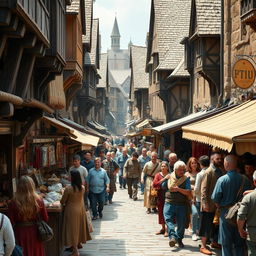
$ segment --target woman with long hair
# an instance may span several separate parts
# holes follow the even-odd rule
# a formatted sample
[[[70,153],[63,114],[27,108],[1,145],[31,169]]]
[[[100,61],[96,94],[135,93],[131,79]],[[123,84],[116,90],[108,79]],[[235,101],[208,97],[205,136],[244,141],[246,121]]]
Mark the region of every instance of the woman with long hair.
[[[190,157],[187,163],[187,171],[185,174],[186,176],[190,178],[191,188],[193,194],[192,207],[191,205],[192,211],[192,217],[191,221],[192,227],[192,240],[195,241],[199,240],[199,235],[198,237],[199,229],[199,213],[200,209],[197,209],[195,199],[194,189],[195,185],[196,177],[197,175],[200,171],[200,165],[198,160],[194,157]]]
[[[17,191],[14,197],[10,203],[8,209],[8,215],[14,228],[14,232],[17,244],[23,248],[23,252],[24,256],[44,256],[45,254],[43,244],[38,238],[37,227],[35,223],[39,218],[47,222],[48,220],[48,215],[42,199],[38,195],[35,190],[35,185],[32,179],[28,176],[22,176],[19,181],[17,185]]]
[[[86,241],[91,240],[91,237],[89,231],[84,203],[84,197],[85,189],[82,183],[80,172],[76,170],[71,170],[71,186],[68,186],[65,190],[62,198],[61,203],[64,207],[64,211],[63,234],[63,241],[65,246],[72,248],[72,256],[78,256],[79,254],[78,249],[82,249],[82,243],[86,243]]]
[[[159,223],[162,227],[161,230],[156,233],[156,235],[164,234],[165,237],[168,237],[167,227],[166,227],[164,218],[163,211],[165,200],[165,190],[163,190],[162,185],[163,182],[169,179],[169,166],[168,162],[164,161],[161,164],[161,172],[157,173],[154,178],[153,183],[153,187],[158,191],[157,194],[157,201],[158,215],[158,219]]]

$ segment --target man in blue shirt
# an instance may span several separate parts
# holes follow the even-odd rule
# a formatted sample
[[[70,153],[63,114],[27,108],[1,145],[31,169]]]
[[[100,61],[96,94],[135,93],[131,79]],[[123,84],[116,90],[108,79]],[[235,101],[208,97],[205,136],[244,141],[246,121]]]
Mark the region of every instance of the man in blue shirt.
[[[105,189],[108,193],[110,190],[110,186],[109,188],[110,181],[106,172],[102,167],[101,169],[101,159],[99,158],[95,158],[94,163],[95,167],[91,169],[88,175],[89,193],[89,194],[93,216],[93,220],[96,220],[98,215],[101,219],[103,215],[102,213],[104,205],[105,199]],[[97,207],[98,204],[98,209]]]
[[[124,188],[125,190],[126,186],[126,179],[123,178],[123,169],[126,162],[129,158],[129,155],[127,153],[127,149],[125,148],[123,148],[122,153],[122,155],[118,157],[118,158],[117,162],[120,168],[119,171],[119,184],[120,188]]]
[[[94,167],[94,161],[92,159],[92,153],[88,151],[86,152],[85,152],[84,156],[84,160],[81,161],[81,165],[85,167],[88,171],[88,173],[90,169]]]
[[[232,256],[234,255],[239,256],[244,255],[245,247],[245,240],[240,237],[237,226],[233,226],[228,223],[225,219],[225,215],[228,210],[230,206],[234,205],[240,198],[237,198],[239,191],[243,181],[242,175],[237,172],[237,157],[233,155],[227,155],[224,160],[224,166],[227,174],[219,178],[216,184],[211,198],[215,203],[218,208],[220,208],[221,213],[220,216],[219,242],[222,246],[222,256]],[[250,188],[250,183],[248,179],[244,176],[245,180],[244,184],[242,187],[242,192]],[[233,253],[233,244],[235,248]]]

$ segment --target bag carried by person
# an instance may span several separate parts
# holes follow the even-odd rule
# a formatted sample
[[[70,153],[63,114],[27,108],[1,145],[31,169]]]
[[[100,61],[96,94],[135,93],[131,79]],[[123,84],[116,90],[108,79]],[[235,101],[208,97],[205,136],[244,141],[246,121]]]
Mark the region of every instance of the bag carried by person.
[[[228,209],[228,210],[225,215],[225,219],[229,224],[234,226],[237,225],[237,216],[238,210],[240,207],[243,193],[243,189],[245,181],[245,177],[246,176],[242,175],[243,179],[236,198],[237,203],[236,203]]]
[[[38,232],[39,240],[43,242],[48,241],[52,239],[54,234],[53,235],[53,231],[52,229],[46,222],[42,220],[39,214],[38,215],[38,219],[36,223]]]
[[[12,256],[23,256],[23,250],[20,246],[16,245],[15,245],[14,249],[11,255]],[[2,214],[0,225],[0,230],[2,229],[4,218],[4,214]]]
[[[153,197],[157,197],[158,195],[158,190],[152,187],[150,190],[150,196]]]

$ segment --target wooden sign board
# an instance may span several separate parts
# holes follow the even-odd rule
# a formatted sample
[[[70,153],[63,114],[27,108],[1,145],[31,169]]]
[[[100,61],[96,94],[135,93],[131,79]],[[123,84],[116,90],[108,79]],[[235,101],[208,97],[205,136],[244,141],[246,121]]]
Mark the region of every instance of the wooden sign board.
[[[250,87],[254,84],[256,74],[255,69],[254,63],[248,59],[243,58],[236,61],[237,62],[233,65],[232,74],[232,78],[236,86],[237,86],[243,89],[246,89]]]

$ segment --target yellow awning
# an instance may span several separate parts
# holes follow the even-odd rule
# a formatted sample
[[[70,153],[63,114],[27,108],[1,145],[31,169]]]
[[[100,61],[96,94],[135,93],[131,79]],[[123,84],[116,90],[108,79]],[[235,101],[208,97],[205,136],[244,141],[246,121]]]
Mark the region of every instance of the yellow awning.
[[[48,117],[43,117],[43,120],[47,122],[52,124],[54,126],[61,129],[71,137],[71,139],[72,139],[82,144],[82,148],[88,148],[86,147],[87,145],[92,146],[97,146],[99,141],[99,137],[98,137],[81,132],[68,125],[67,125],[60,121],[54,118]]]
[[[183,133],[183,138],[191,140],[208,144],[213,146],[218,147],[229,152],[232,150],[234,144],[236,144],[236,150],[238,154],[242,154],[246,152],[251,152],[252,154],[256,154],[256,101],[252,100],[244,103],[235,107],[218,114],[195,123],[182,127]]]

